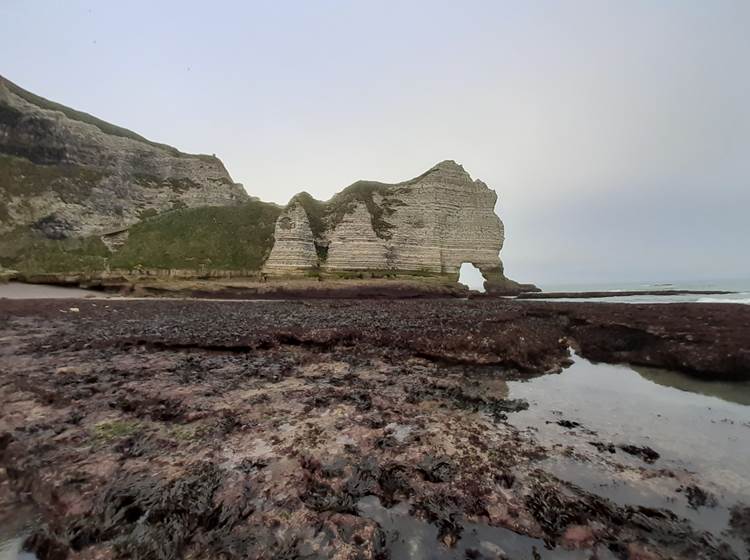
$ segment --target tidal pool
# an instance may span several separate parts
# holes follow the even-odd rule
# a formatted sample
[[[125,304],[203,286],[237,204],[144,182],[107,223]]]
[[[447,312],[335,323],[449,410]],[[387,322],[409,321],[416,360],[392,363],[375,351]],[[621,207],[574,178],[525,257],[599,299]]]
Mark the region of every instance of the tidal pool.
[[[508,381],[509,397],[527,399],[531,405],[529,409],[509,416],[509,421],[518,427],[533,429],[540,440],[571,445],[588,445],[593,440],[650,446],[662,455],[653,468],[680,467],[694,471],[750,501],[750,404],[750,383],[708,382],[694,379],[678,372],[598,364],[576,357],[574,364],[560,374],[546,375],[526,381]],[[561,419],[579,423],[580,428],[566,428],[557,424]],[[617,451],[617,458],[625,460],[629,455]]]
[[[410,505],[404,501],[391,508],[385,508],[374,495],[359,500],[358,507],[359,515],[372,519],[378,523],[385,533],[387,547],[393,560],[405,559],[414,560],[439,560],[473,558],[484,559],[507,558],[511,559],[580,560],[595,558],[599,560],[615,560],[607,548],[599,547],[593,550],[566,550],[559,548],[547,549],[543,541],[525,536],[503,528],[469,523],[464,523],[461,538],[452,549],[441,545],[438,538],[438,529],[435,525],[409,515]]]
[[[507,382],[509,397],[528,399],[530,408],[509,416],[509,422],[546,444],[564,446],[566,452],[542,462],[540,467],[560,478],[620,504],[664,508],[690,520],[695,527],[729,543],[740,558],[748,558],[748,551],[736,534],[730,534],[728,525],[731,508],[739,503],[750,504],[750,383],[709,382],[677,372],[618,365],[595,364],[577,356],[573,365],[559,374],[546,375],[525,381]],[[622,450],[627,445],[648,446],[660,456],[650,464]],[[691,487],[696,481],[699,488],[708,494],[705,502]]]
[[[22,551],[23,542],[27,534],[29,526],[33,519],[33,513],[26,507],[21,506],[13,510],[13,516],[8,516],[8,512],[3,511],[4,514],[0,520],[0,560],[32,560],[36,559],[36,555]]]
[[[549,374],[525,380],[504,381],[497,376],[480,381],[478,390],[497,398],[527,399],[530,409],[507,415],[510,423],[545,445],[563,451],[539,462],[539,467],[561,479],[619,504],[668,509],[708,534],[708,540],[727,543],[738,558],[748,558],[748,551],[740,536],[729,531],[730,508],[739,503],[750,504],[750,383],[708,382],[676,372],[616,365],[596,364],[576,356],[573,365],[559,374]],[[501,528],[465,523],[461,538],[452,549],[439,544],[437,527],[411,515],[408,502],[385,509],[375,497],[366,497],[359,502],[359,514],[377,521],[384,531],[391,557],[417,560],[437,558],[496,558],[503,552],[509,558],[592,558],[615,558],[603,545],[589,550],[546,549],[543,542]],[[629,445],[648,446],[660,455],[650,463],[621,449]]]

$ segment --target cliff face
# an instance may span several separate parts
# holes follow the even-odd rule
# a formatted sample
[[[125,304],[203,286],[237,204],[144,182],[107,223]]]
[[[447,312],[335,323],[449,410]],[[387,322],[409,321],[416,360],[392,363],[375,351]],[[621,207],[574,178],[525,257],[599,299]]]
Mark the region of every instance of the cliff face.
[[[361,181],[352,185],[326,202],[317,202],[305,193],[294,198],[277,222],[275,242],[265,268],[268,273],[286,272],[317,267],[329,271],[384,270],[449,274],[457,274],[462,263],[469,262],[480,268],[490,283],[504,281],[502,262],[498,256],[504,241],[504,226],[493,210],[498,196],[481,181],[472,179],[461,166],[452,161],[444,161],[413,180],[394,184]]]
[[[216,157],[188,154],[35,95],[0,77],[0,264],[26,272],[96,272],[106,270],[161,269],[259,271],[272,275],[318,272],[336,273],[365,271],[457,276],[462,263],[469,262],[480,268],[491,288],[514,289],[513,283],[505,279],[499,255],[504,239],[503,224],[493,211],[498,195],[453,161],[443,161],[413,180],[392,184],[359,180],[324,203],[303,192],[293,198],[285,209],[248,197]]]
[[[241,186],[234,183],[220,160],[214,157],[184,154],[169,146],[151,142],[129,131],[31,94],[0,76],[0,234],[22,227],[29,227],[52,239],[91,235],[132,225],[145,217],[176,208],[233,205],[245,201],[247,196]]]

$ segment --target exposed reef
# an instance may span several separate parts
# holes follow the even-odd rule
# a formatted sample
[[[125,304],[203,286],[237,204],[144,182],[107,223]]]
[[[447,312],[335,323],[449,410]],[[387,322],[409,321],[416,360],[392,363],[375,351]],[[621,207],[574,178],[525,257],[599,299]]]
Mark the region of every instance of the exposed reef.
[[[740,557],[723,541],[732,535],[707,532],[677,512],[731,506],[697,474],[678,467],[663,449],[628,440],[600,441],[593,430],[561,417],[552,417],[554,427],[571,432],[552,444],[514,426],[511,418],[534,403],[509,397],[506,383],[560,370],[570,363],[569,344],[592,359],[674,365],[710,378],[748,375],[750,310],[741,306],[699,305],[603,306],[484,299],[480,301],[364,302],[279,302],[0,300],[0,489],[15,495],[39,516],[25,544],[43,560],[63,558],[328,558],[351,559],[403,558],[401,541],[423,534],[427,558],[597,558],[629,560],[688,558],[731,560]],[[635,495],[663,494],[660,505],[616,502],[555,475],[552,465],[573,458],[584,467],[627,481]],[[739,539],[745,535],[747,509],[738,502],[728,523]]]

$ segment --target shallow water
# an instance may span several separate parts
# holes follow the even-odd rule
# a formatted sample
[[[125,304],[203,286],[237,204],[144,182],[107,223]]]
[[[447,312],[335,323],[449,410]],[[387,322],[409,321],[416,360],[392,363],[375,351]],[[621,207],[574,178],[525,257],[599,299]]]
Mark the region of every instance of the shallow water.
[[[21,507],[14,510],[12,519],[0,518],[0,560],[35,560],[36,556],[34,554],[22,551],[22,545],[33,519],[33,513],[27,508]]]
[[[536,298],[532,301],[575,302],[581,303],[585,302],[594,303],[620,303],[643,304],[688,303],[713,303],[750,305],[750,292],[740,292],[729,294],[703,295],[697,294],[667,295],[660,296],[656,295],[612,296],[605,297],[573,298]]]
[[[576,284],[542,285],[542,290],[550,292],[582,292],[605,291],[615,293],[619,291],[650,290],[717,290],[734,292],[727,294],[687,294],[667,296],[642,295],[630,296],[614,296],[603,298],[556,298],[549,301],[621,303],[719,303],[750,304],[750,279],[734,279],[736,280],[691,281],[657,282],[652,283],[644,282],[639,282],[604,284]]]
[[[665,508],[688,520],[697,528],[711,534],[716,543],[723,541],[730,545],[739,558],[749,558],[745,545],[737,537],[727,533],[730,508],[739,502],[750,503],[750,383],[709,382],[671,371],[599,364],[575,356],[574,365],[559,374],[550,374],[522,381],[503,381],[494,377],[481,384],[483,392],[498,398],[525,398],[531,404],[528,410],[508,415],[509,422],[546,444],[569,447],[573,454],[558,453],[538,465],[547,472],[618,504]],[[489,554],[500,549],[513,558],[532,558],[533,550],[548,559],[587,558],[611,558],[611,553],[605,549],[573,551],[545,549],[543,542],[503,529],[467,523],[461,538],[453,549],[438,543],[438,528],[409,514],[409,503],[401,503],[388,510],[374,497],[366,497],[359,504],[360,515],[376,520],[386,533],[387,544],[393,558],[423,559],[465,558],[467,551],[474,550]],[[619,445],[632,444],[654,448],[661,456],[652,465],[617,448],[614,453],[599,453],[590,441]],[[716,503],[705,506],[690,505],[684,488],[694,482],[716,499]],[[566,429],[556,423],[564,419],[581,425]]]
[[[531,405],[529,409],[509,416],[509,421],[519,428],[530,431],[541,443],[568,445],[573,453],[546,461],[539,466],[561,478],[622,505],[640,505],[670,509],[679,516],[688,518],[696,526],[731,544],[740,558],[747,558],[747,552],[741,543],[725,534],[731,507],[739,502],[750,503],[750,383],[731,383],[702,381],[677,372],[592,363],[577,356],[574,364],[562,373],[543,376],[526,381],[508,381],[509,397],[527,399]],[[624,445],[649,446],[661,455],[651,466],[616,447],[615,453],[597,453],[591,441]],[[683,473],[698,480],[700,487],[716,497],[715,507],[694,507],[689,504],[681,482]],[[563,427],[556,423],[562,420],[577,422],[581,426]],[[658,474],[661,468],[678,474],[674,478]],[[625,469],[609,468],[616,463],[625,465]]]
[[[680,373],[649,369],[643,374],[632,367],[594,364],[577,356],[574,364],[562,373],[542,376],[526,381],[508,382],[510,398],[525,398],[533,405],[529,409],[510,416],[509,420],[516,426],[536,428],[538,439],[561,442],[561,435],[571,431],[553,423],[563,418],[581,423],[585,428],[597,432],[595,437],[589,435],[581,439],[605,441],[650,446],[662,455],[658,467],[682,467],[697,471],[726,487],[732,487],[746,499],[750,500],[750,480],[747,473],[750,462],[750,406],[744,403],[750,401],[750,383],[716,383],[702,382]],[[712,391],[712,395],[690,392],[690,387],[697,387],[703,392]],[[661,384],[651,381],[656,376]]]
[[[453,548],[442,546],[438,539],[438,528],[434,525],[410,515],[410,505],[404,501],[391,508],[384,508],[376,496],[368,496],[360,500],[358,504],[359,515],[372,519],[378,523],[385,533],[387,546],[393,559],[424,560],[462,559],[471,557],[466,552],[475,551],[481,553],[486,557],[501,557],[501,552],[512,558],[532,558],[535,551],[542,560],[581,560],[590,559],[595,551],[599,560],[606,560],[613,558],[607,549],[600,547],[596,550],[579,550],[571,551],[558,548],[551,550],[546,549],[542,540],[528,537],[503,528],[464,523],[461,538]]]
[[[750,382],[709,381],[697,378],[678,372],[642,366],[632,366],[630,367],[644,378],[654,383],[687,392],[716,397],[727,402],[750,406]]]
[[[9,538],[5,540],[0,536],[0,560],[36,560],[36,556],[31,553],[21,551],[21,547],[24,539],[17,537]]]

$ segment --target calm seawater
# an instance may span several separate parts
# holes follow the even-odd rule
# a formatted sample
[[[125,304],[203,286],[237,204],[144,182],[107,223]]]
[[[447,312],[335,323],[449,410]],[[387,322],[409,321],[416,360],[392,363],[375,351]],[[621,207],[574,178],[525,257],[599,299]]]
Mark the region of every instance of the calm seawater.
[[[558,299],[554,301],[584,301],[618,303],[663,303],[686,302],[717,303],[731,303],[750,304],[750,279],[732,279],[732,280],[641,282],[615,283],[545,284],[538,285],[545,291],[554,292],[578,292],[607,291],[611,292],[641,290],[719,290],[737,292],[732,294],[720,295],[695,295],[691,294],[672,296],[630,296],[599,298],[567,299]]]

